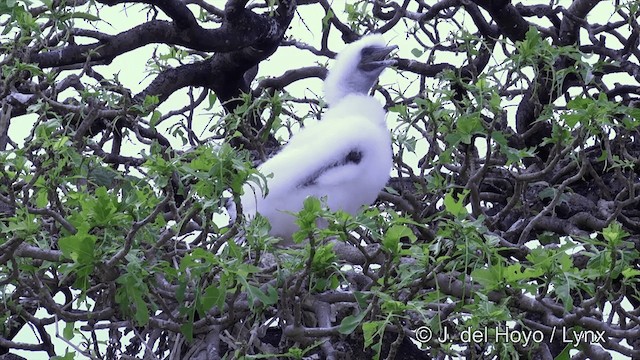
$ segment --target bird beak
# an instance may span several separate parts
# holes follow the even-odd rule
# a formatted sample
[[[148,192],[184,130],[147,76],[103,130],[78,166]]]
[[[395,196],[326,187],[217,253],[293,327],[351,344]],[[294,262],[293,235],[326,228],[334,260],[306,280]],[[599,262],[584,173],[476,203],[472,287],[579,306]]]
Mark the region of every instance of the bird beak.
[[[394,45],[390,46],[372,49],[369,53],[363,55],[361,61],[361,65],[365,67],[375,68],[380,67],[382,68],[391,66],[396,65],[397,61],[394,59],[388,59],[389,54],[394,50],[398,49],[398,46]]]

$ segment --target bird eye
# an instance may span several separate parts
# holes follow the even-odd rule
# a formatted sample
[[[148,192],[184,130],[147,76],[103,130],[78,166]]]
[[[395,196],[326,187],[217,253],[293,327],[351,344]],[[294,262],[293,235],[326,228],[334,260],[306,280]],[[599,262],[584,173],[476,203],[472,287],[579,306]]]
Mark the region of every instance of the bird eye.
[[[376,48],[372,47],[367,47],[362,49],[360,53],[361,57],[360,64],[359,62],[358,68],[366,72],[370,72],[380,68],[378,65],[370,62],[376,58],[374,56]]]
[[[369,56],[373,54],[374,50],[372,47],[366,47],[361,50],[361,57],[365,57]]]

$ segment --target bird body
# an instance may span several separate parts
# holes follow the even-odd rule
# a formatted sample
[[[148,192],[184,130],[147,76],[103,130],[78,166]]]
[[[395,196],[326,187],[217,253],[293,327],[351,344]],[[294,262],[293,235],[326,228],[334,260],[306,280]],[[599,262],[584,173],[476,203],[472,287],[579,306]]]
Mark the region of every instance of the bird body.
[[[388,60],[379,60],[380,53],[371,61],[383,61],[374,67],[364,85],[354,85],[344,78],[347,90],[339,87],[339,82],[332,80],[338,72],[342,76],[357,73],[363,57],[361,53],[375,44],[375,49],[384,48],[383,59],[393,48],[386,47],[380,36],[375,36],[375,42],[368,38],[350,45],[347,49],[357,49],[346,53],[351,57],[345,57],[343,52],[339,55],[334,69],[330,71],[325,84],[326,97],[331,100],[329,109],[319,122],[306,127],[292,137],[289,142],[281,151],[257,168],[262,174],[273,177],[267,179],[268,189],[266,196],[259,187],[246,184],[241,199],[244,213],[249,219],[259,213],[268,219],[271,225],[271,235],[289,239],[298,228],[293,214],[302,209],[304,199],[310,196],[325,197],[328,207],[334,211],[341,210],[354,214],[363,206],[373,203],[387,182],[392,166],[391,138],[385,122],[385,111],[377,100],[367,94],[384,68],[389,65]]]

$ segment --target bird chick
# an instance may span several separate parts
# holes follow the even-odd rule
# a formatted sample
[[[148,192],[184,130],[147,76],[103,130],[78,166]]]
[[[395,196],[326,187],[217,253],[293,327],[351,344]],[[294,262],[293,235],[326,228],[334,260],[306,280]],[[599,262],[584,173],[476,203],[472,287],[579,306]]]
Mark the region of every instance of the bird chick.
[[[268,193],[265,197],[260,188],[249,184],[245,185],[241,201],[246,216],[250,219],[258,213],[267,218],[271,225],[271,235],[290,240],[294,232],[298,230],[293,213],[302,209],[304,199],[310,196],[325,197],[328,207],[333,211],[342,210],[354,215],[361,207],[372,204],[387,182],[392,166],[391,138],[385,122],[385,112],[381,104],[368,94],[384,69],[396,63],[386,58],[397,46],[387,46],[381,35],[370,35],[350,44],[338,55],[325,80],[325,96],[330,108],[318,123],[306,127],[292,137],[287,145],[278,153],[258,168],[263,175],[273,175],[267,180]]]
[[[324,82],[325,101],[331,106],[336,104],[342,100],[346,95],[353,94],[358,94],[367,95],[385,68],[396,64],[396,60],[386,58],[392,51],[398,48],[397,46],[386,46],[386,42],[381,34],[372,34],[364,37],[359,40],[348,45],[338,54],[334,65],[330,70]]]

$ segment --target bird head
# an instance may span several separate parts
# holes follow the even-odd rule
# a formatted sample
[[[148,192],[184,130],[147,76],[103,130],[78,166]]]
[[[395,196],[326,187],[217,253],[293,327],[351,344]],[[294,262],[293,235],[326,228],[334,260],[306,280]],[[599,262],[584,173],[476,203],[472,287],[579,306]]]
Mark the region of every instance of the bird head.
[[[366,95],[373,86],[382,72],[385,68],[394,65],[396,61],[388,58],[389,54],[398,47],[396,45],[388,46],[381,34],[372,34],[364,37],[357,41],[346,46],[344,50],[339,53],[324,82],[325,99],[330,105],[334,105],[347,95],[352,94],[361,94]]]

